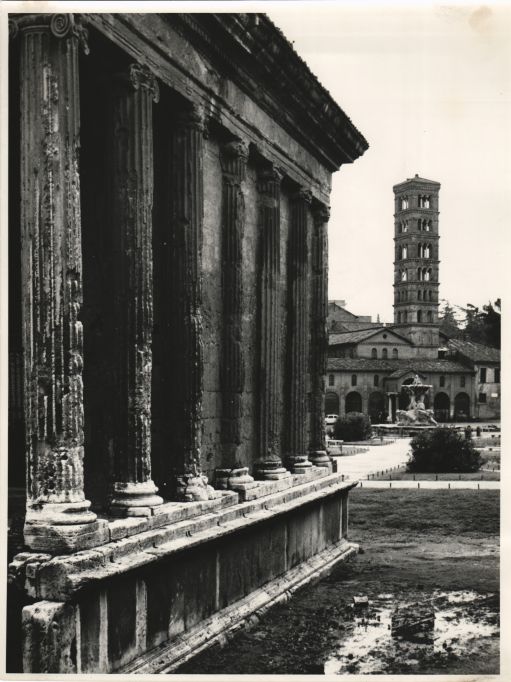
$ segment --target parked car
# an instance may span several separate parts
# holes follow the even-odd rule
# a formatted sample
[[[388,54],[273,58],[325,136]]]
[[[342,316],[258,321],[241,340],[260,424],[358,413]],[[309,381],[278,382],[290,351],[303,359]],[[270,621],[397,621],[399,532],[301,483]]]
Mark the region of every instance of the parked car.
[[[337,420],[339,415],[335,414],[327,414],[325,418],[325,424],[328,426],[333,426]]]

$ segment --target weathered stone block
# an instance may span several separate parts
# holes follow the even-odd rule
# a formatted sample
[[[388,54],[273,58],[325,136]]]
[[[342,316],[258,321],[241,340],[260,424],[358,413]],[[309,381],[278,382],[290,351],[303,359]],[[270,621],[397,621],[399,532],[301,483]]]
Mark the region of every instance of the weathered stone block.
[[[106,591],[103,589],[86,591],[79,602],[80,632],[81,660],[80,673],[93,673],[101,670],[107,672],[109,668],[108,659],[108,637],[107,630],[108,620]]]
[[[247,531],[239,532],[235,545],[228,541],[222,542],[219,546],[219,606],[222,608],[245,596],[265,583],[286,570],[285,548],[286,544],[286,529],[282,519],[263,523]]]
[[[77,672],[76,609],[74,605],[60,602],[40,601],[32,605],[24,607],[22,613],[23,649],[23,672],[37,673],[68,674]]]
[[[32,549],[39,552],[49,552],[53,554],[65,554],[80,550],[105,544],[110,540],[107,521],[99,519],[92,523],[68,525],[25,524],[24,535],[26,544]]]
[[[132,576],[119,576],[109,587],[107,594],[108,627],[107,628],[109,665],[115,669],[131,660],[137,653],[136,625],[137,621],[137,580]]]
[[[319,509],[315,506],[305,506],[307,507],[295,511],[288,524],[287,549],[287,567],[291,568],[308,559],[318,551],[319,539],[321,533]]]

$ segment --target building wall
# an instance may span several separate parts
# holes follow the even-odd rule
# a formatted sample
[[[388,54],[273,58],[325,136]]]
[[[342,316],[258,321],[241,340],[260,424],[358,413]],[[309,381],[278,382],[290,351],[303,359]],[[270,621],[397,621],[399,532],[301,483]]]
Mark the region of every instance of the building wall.
[[[501,417],[501,385],[500,381],[495,381],[496,378],[500,379],[500,366],[493,365],[489,363],[475,364],[476,380],[474,388],[476,407],[476,414],[479,419],[497,419]],[[486,382],[481,382],[481,369],[486,368]],[[499,376],[495,376],[497,370]],[[484,400],[479,399],[484,396]]]
[[[393,351],[397,350],[399,359],[406,359],[415,357],[415,349],[409,344],[393,335],[384,332],[374,336],[364,342],[357,344],[357,357],[366,358],[373,358],[373,349],[376,349],[376,357],[380,359],[384,357],[383,352],[385,348],[389,359],[395,357]],[[388,338],[383,338],[385,334]]]
[[[353,371],[333,371],[327,372],[326,385],[326,392],[337,393],[339,400],[340,414],[346,414],[346,398],[350,392],[358,392],[362,399],[362,411],[367,414],[369,410],[369,395],[380,392],[384,395],[384,404],[387,409],[386,385],[385,378],[390,372],[373,371],[369,372]],[[436,394],[444,393],[448,396],[450,405],[450,418],[454,418],[454,410],[456,397],[463,393],[468,394],[470,406],[470,414],[472,418],[477,417],[475,376],[471,374],[431,373],[421,373],[421,379],[427,384],[433,385],[427,395],[427,403],[426,407],[433,408]],[[356,376],[356,386],[351,382],[354,375]],[[332,387],[330,380],[330,376],[334,376],[334,383]],[[374,382],[375,376],[378,376],[378,386]],[[445,377],[444,382],[441,386],[441,376]],[[462,377],[466,379],[463,387]],[[407,406],[403,404],[402,409]]]

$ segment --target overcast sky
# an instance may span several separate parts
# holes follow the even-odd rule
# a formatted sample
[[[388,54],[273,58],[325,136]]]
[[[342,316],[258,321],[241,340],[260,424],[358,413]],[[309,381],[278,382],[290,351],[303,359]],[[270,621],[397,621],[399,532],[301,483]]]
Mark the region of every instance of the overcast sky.
[[[299,5],[295,2],[267,11],[317,77],[368,140],[370,147],[363,157],[334,174],[329,235],[329,299],[346,299],[348,309],[356,314],[380,315],[383,321],[393,321],[393,185],[415,174],[440,182],[440,297],[460,306],[470,302],[479,305],[504,295],[510,280],[505,255],[510,246],[511,170],[511,4],[429,7],[422,5],[387,7],[371,5]]]

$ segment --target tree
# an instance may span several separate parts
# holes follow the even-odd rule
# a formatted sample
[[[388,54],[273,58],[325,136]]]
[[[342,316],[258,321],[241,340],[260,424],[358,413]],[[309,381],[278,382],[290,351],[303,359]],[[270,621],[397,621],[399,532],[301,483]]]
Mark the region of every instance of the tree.
[[[333,429],[335,439],[347,441],[359,441],[371,438],[371,421],[365,414],[357,412],[350,412],[345,415],[338,418]]]
[[[449,338],[459,338],[461,333],[459,323],[455,316],[455,308],[451,306],[450,302],[444,299],[441,302],[442,306],[439,315],[439,331],[444,334]]]
[[[482,464],[479,451],[475,449],[473,441],[451,428],[440,427],[435,429],[421,432],[413,438],[411,442],[412,452],[411,457],[407,464],[407,470],[411,472],[434,473],[461,473],[478,471]]]
[[[499,297],[494,303],[488,302],[488,304],[483,306],[482,310],[471,304],[467,304],[465,308],[461,308],[465,314],[465,322],[462,337],[465,340],[500,348],[501,342],[501,301]]]

